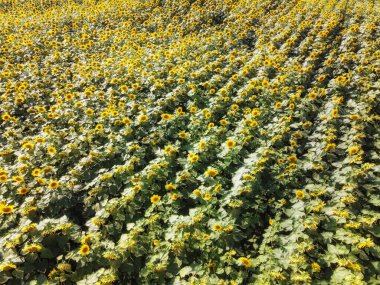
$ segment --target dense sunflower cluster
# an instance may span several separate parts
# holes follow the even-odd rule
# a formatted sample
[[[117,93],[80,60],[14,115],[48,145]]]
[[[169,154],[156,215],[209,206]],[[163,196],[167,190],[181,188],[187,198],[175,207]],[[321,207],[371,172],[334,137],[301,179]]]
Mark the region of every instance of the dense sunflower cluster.
[[[189,0],[29,1],[0,0],[0,283],[13,284],[301,284],[378,284],[380,271],[379,179],[380,171],[380,2],[360,0],[239,0]]]

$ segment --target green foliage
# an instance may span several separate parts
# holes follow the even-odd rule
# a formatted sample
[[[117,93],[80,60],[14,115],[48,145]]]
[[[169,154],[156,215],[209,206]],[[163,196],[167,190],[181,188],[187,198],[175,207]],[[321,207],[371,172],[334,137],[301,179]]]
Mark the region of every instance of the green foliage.
[[[1,3],[0,22],[0,212],[0,284],[340,284],[377,284],[380,271],[379,181],[380,53],[379,4],[366,1],[215,1],[84,1]]]

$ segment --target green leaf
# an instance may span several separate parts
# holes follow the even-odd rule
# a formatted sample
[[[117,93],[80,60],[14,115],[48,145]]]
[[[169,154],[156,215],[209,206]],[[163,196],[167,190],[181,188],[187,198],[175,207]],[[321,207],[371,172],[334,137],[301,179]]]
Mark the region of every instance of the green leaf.
[[[185,266],[187,267],[183,267],[179,272],[179,274],[182,278],[190,274],[193,270],[191,266]]]
[[[17,278],[19,279],[23,279],[24,275],[24,271],[22,269],[16,268],[17,269],[13,270],[12,275]]]
[[[43,258],[54,258],[54,255],[52,251],[48,248],[43,248],[41,251],[41,255],[39,255]]]
[[[340,284],[342,285],[346,284],[344,280],[345,280],[346,277],[352,275],[351,271],[345,268],[339,267],[334,271],[332,276],[331,277],[331,283],[332,285],[336,285]]]

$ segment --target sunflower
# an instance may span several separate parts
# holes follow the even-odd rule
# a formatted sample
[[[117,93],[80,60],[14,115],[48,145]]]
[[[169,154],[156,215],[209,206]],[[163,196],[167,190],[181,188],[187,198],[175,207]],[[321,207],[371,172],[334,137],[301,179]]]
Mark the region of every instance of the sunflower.
[[[330,143],[326,145],[325,150],[327,152],[329,152],[335,149],[336,148],[336,144],[334,143]]]
[[[371,238],[367,238],[366,240],[362,241],[357,244],[357,248],[360,249],[370,248],[375,246],[375,244]]]
[[[261,113],[259,109],[257,108],[256,108],[252,110],[251,114],[253,118],[255,118],[259,117]]]
[[[188,160],[192,163],[196,163],[199,159],[199,155],[191,153],[189,153],[188,156]]]
[[[9,205],[1,203],[0,204],[0,214],[9,214],[13,213],[14,210],[14,206],[13,205]]]
[[[0,183],[4,183],[7,182],[8,178],[9,177],[5,174],[1,174],[0,177]]]
[[[134,192],[138,192],[142,189],[141,185],[134,185],[132,188],[132,189]]]
[[[314,92],[310,93],[308,95],[309,100],[315,100],[317,98],[318,94]]]
[[[143,123],[147,121],[148,121],[148,116],[144,114],[143,114],[139,116],[138,119],[139,123]]]
[[[208,193],[207,193],[203,195],[203,199],[207,201],[211,199],[212,197],[213,196]]]
[[[228,121],[224,119],[223,119],[219,121],[220,125],[225,126],[228,124]]]
[[[236,145],[236,141],[235,141],[231,139],[230,139],[225,142],[227,143],[225,143],[227,148],[230,149],[234,148]]]
[[[34,144],[30,142],[26,142],[28,143],[24,143],[22,146],[22,148],[26,149],[31,150],[34,148]]]
[[[122,120],[122,122],[126,125],[128,125],[132,123],[133,122],[130,118],[126,117],[125,116]]]
[[[25,246],[23,250],[26,253],[34,253],[38,252],[42,250],[42,246],[41,246],[37,244],[30,244],[32,245]]]
[[[227,94],[227,90],[223,88],[219,90],[219,93],[224,96]]]
[[[7,121],[8,121],[12,118],[11,117],[8,113],[2,115],[2,120]]]
[[[359,120],[360,119],[360,115],[356,114],[353,114],[348,117],[352,120]]]
[[[30,190],[26,187],[20,187],[19,189],[18,187],[17,193],[20,195],[26,195],[29,191]]]
[[[164,154],[168,156],[176,155],[174,154],[177,153],[178,151],[176,148],[171,145],[166,145],[168,146],[165,146],[164,150]]]
[[[81,244],[87,244],[93,239],[93,235],[91,234],[87,235],[85,235],[81,240]]]
[[[88,244],[83,244],[80,249],[79,252],[82,256],[85,256],[89,254],[90,252],[90,248]]]
[[[34,140],[36,143],[41,143],[45,142],[45,138],[39,137]]]
[[[167,120],[166,121],[171,119],[173,115],[165,113],[161,115],[161,117],[163,120]]]
[[[178,135],[180,138],[184,138],[183,139],[188,137],[188,133],[184,131],[182,131],[178,133]]]
[[[315,262],[314,261],[311,265],[313,273],[314,272],[320,272],[321,269],[319,264]]]
[[[256,120],[252,120],[249,125],[252,127],[257,127],[258,126],[258,122]]]
[[[89,107],[86,111],[85,109],[85,114],[89,116],[90,116],[94,115],[94,110],[90,108]]]
[[[151,196],[151,200],[150,198],[152,204],[158,204],[156,203],[160,202],[161,198],[159,195],[155,195]]]
[[[42,106],[39,106],[36,108],[39,113],[42,113],[46,111],[46,108]]]
[[[16,269],[16,265],[12,263],[8,263],[0,265],[0,272],[5,271],[10,271]]]
[[[46,185],[46,180],[42,178],[38,177],[37,179],[36,177],[36,181],[37,181],[39,185],[43,186]]]
[[[254,122],[250,119],[245,119],[244,122],[245,125],[251,125],[252,122]]]
[[[211,237],[207,234],[203,234],[202,237],[202,239],[206,240],[210,238]]]
[[[166,184],[165,187],[165,189],[169,191],[174,190],[176,190],[176,186],[172,184]]]
[[[53,180],[49,182],[49,188],[52,189],[57,189],[59,186],[59,182],[57,180]]]
[[[298,159],[296,155],[295,156],[294,154],[290,156],[286,159],[290,162],[293,163],[297,162]]]
[[[15,99],[15,103],[17,104],[21,104],[25,101],[24,98],[20,97],[16,97]]]
[[[50,145],[47,149],[47,150],[49,154],[49,155],[53,155],[56,154],[57,151],[55,147],[51,146]]]
[[[252,266],[252,261],[248,258],[244,257],[240,257],[239,260],[240,265],[245,266],[243,267],[248,268]]]
[[[271,276],[275,279],[281,281],[286,280],[285,276],[283,274],[276,272],[271,272]]]
[[[267,88],[269,86],[269,82],[267,80],[263,80],[265,81],[262,81],[262,87]]]
[[[204,175],[207,177],[214,177],[220,173],[215,169],[213,168],[209,168],[209,169],[205,171]]]
[[[231,110],[233,111],[237,111],[239,108],[240,107],[236,104],[234,104],[231,106]]]
[[[204,149],[207,147],[207,143],[203,140],[201,140],[198,145],[199,149],[203,150]]]
[[[222,227],[220,224],[214,224],[213,227],[214,230],[218,232],[222,231],[223,228]]]
[[[102,124],[97,124],[95,128],[97,131],[102,131],[104,128]]]
[[[303,199],[305,197],[305,193],[301,190],[297,190],[295,193],[296,197],[299,199]]]
[[[339,113],[338,109],[333,109],[331,112],[331,117],[333,118],[337,118],[339,115]]]
[[[348,154],[351,156],[353,156],[359,153],[360,149],[359,146],[353,146],[348,149]]]
[[[129,89],[127,85],[122,85],[121,87],[120,85],[120,90],[123,92],[127,91]]]
[[[178,198],[179,197],[178,194],[174,193],[170,194],[170,196],[171,200],[176,201]]]
[[[71,93],[69,93],[64,96],[65,100],[69,101],[73,99],[74,97],[75,96]]]
[[[35,228],[36,230],[37,224],[35,223],[31,223],[33,224],[30,224],[22,228],[21,232],[23,233],[27,233],[33,231]]]
[[[288,168],[293,169],[297,167],[298,166],[294,163],[290,163],[288,167]]]

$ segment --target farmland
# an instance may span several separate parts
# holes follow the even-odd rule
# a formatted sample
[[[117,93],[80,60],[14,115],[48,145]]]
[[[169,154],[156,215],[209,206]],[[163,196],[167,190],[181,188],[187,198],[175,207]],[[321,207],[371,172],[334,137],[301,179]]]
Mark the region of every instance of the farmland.
[[[176,1],[172,0],[48,1],[0,1],[0,284],[203,284],[220,285],[255,284],[380,284],[380,123],[380,5],[379,1],[351,0],[264,0]]]

